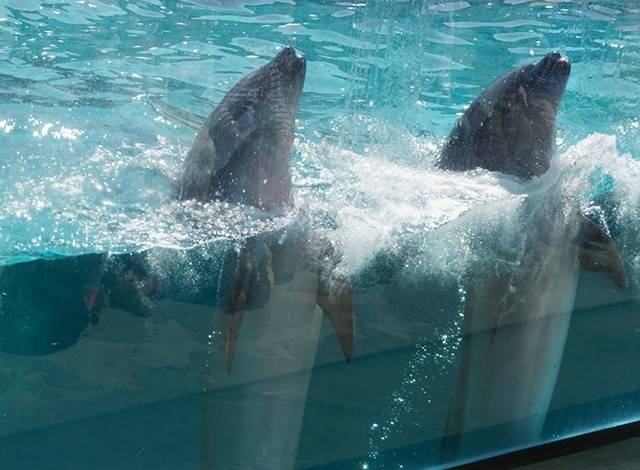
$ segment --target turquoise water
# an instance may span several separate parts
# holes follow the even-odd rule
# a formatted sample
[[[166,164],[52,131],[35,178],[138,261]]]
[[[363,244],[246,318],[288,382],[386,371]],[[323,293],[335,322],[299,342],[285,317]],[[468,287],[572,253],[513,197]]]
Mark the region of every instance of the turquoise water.
[[[321,220],[328,212],[335,221],[331,239],[345,253],[340,268],[355,280],[359,357],[346,372],[320,367],[340,361],[330,334],[320,343],[295,466],[302,468],[342,461],[336,468],[392,468],[403,463],[409,468],[439,463],[439,444],[414,448],[416,442],[440,439],[458,345],[461,317],[447,289],[457,290],[470,265],[498,256],[488,241],[500,233],[506,246],[517,245],[519,232],[514,220],[527,193],[543,196],[548,188],[579,197],[582,206],[604,220],[621,248],[632,290],[624,295],[592,283],[578,291],[576,309],[589,310],[614,301],[633,301],[640,269],[640,165],[640,7],[625,1],[548,1],[358,2],[191,0],[178,1],[0,0],[0,264],[8,264],[64,255],[194,247],[216,239],[233,240],[285,226],[294,215],[272,219],[248,208],[174,202],[171,197],[184,157],[202,120],[240,77],[269,60],[287,44],[307,57],[307,77],[298,115],[293,166],[296,205]],[[155,424],[164,411],[175,418],[187,442],[189,425],[200,432],[196,406],[175,399],[184,391],[156,373],[161,368],[195,394],[202,384],[184,371],[202,370],[206,348],[168,353],[161,344],[188,343],[208,317],[198,310],[190,320],[172,318],[167,309],[152,320],[113,316],[79,343],[76,355],[51,355],[45,363],[7,356],[2,382],[12,384],[3,409],[32,404],[28,418],[9,420],[3,435],[56,425],[68,419],[86,420],[65,431],[77,439],[105,425],[86,418],[124,407],[167,400],[166,408],[141,407],[131,414]],[[512,67],[538,59],[551,50],[560,50],[572,60],[572,71],[558,119],[558,155],[548,177],[528,183],[481,171],[451,176],[430,167],[453,124],[484,86]],[[637,417],[635,396],[599,408],[600,412],[561,411],[575,383],[560,379],[556,421],[548,425],[546,437],[557,437]],[[159,468],[144,446],[176,456],[185,448],[184,468],[196,468],[197,451],[187,446],[167,451],[160,431],[142,430],[113,453],[133,467]],[[637,321],[624,317],[624,338],[609,342],[590,333],[622,362],[637,353]],[[595,403],[604,396],[637,392],[632,371],[610,377],[610,386],[579,399]],[[129,375],[129,352],[109,347],[151,344],[142,357],[143,373]],[[385,256],[403,261],[402,290],[384,280]],[[156,264],[169,275],[190,276],[178,259],[159,256]],[[577,358],[599,356],[574,338]],[[35,381],[13,382],[14,370]],[[395,354],[393,362],[375,355],[383,350]],[[96,363],[107,364],[108,375],[95,370]],[[569,368],[563,377],[586,375]],[[100,408],[105,396],[117,404]],[[325,445],[315,445],[319,435],[325,436]],[[398,454],[384,452],[405,446]]]
[[[487,83],[508,69],[557,48],[567,54],[575,65],[559,120],[560,151],[596,132],[616,136],[618,152],[637,156],[640,140],[637,111],[640,88],[638,83],[639,49],[638,10],[624,2],[495,2],[489,5],[464,2],[366,2],[273,2],[196,1],[174,2],[47,2],[3,1],[0,6],[0,60],[2,155],[2,199],[0,251],[5,262],[49,254],[128,249],[152,246],[188,246],[202,234],[188,224],[175,231],[177,209],[167,206],[173,183],[195,132],[186,124],[198,125],[238,77],[268,60],[282,45],[292,45],[309,59],[309,70],[299,115],[294,170],[300,200],[313,196],[338,198],[331,203],[349,204],[344,172],[338,152],[350,149],[364,163],[369,158],[421,168],[428,164],[460,113]],[[228,236],[229,226],[221,222],[215,231]],[[376,183],[363,181],[365,193]],[[412,186],[405,193],[423,190]]]

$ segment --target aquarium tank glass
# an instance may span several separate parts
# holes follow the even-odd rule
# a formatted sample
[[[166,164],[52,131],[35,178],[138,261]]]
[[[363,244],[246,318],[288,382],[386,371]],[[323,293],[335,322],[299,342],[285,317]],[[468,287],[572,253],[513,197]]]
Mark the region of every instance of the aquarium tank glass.
[[[5,469],[417,469],[455,466],[640,420],[640,184],[640,5],[625,0],[279,0],[0,0],[0,468]]]

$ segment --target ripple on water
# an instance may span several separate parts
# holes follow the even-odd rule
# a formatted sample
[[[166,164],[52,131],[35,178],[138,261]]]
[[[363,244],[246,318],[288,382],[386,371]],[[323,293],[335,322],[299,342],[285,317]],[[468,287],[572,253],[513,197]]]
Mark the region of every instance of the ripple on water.
[[[18,59],[12,59],[14,60],[0,62],[0,75],[6,75],[20,80],[43,81],[48,81],[62,78],[62,76],[49,68],[39,67]]]
[[[340,18],[352,16],[356,13],[354,9],[344,9],[346,10],[341,10],[333,12],[331,16],[338,18]]]
[[[135,4],[130,4],[132,5],[127,5],[126,9],[132,13],[141,16],[151,18],[163,18],[165,14],[147,9]]]
[[[467,29],[472,28],[512,28],[526,26],[550,27],[550,24],[542,21],[524,19],[522,20],[492,21],[468,21],[446,22],[445,25],[451,28]]]
[[[450,13],[455,11],[462,10],[471,6],[469,2],[465,1],[458,1],[454,2],[446,2],[433,4],[428,6],[428,10],[436,12]]]
[[[537,39],[542,37],[542,34],[534,32],[516,32],[512,33],[497,33],[492,36],[498,41],[505,42],[517,42],[530,39]]]
[[[274,31],[289,36],[307,36],[312,42],[327,43],[331,43],[350,48],[361,50],[373,50],[386,48],[385,44],[373,44],[363,40],[345,35],[334,31],[318,29],[308,29],[305,25],[298,23],[291,23],[277,27]]]
[[[239,47],[248,52],[263,57],[270,57],[276,54],[280,49],[284,47],[284,43],[264,39],[244,37],[236,37],[231,40],[231,45]]]
[[[464,39],[451,35],[443,33],[431,28],[426,28],[424,31],[424,39],[430,42],[438,44],[461,45],[472,45],[473,43]]]
[[[97,0],[91,0],[91,2],[50,3],[45,1],[39,2],[32,2],[38,4],[36,8],[26,8],[27,11],[37,10],[44,17],[53,22],[58,22],[73,26],[82,25],[89,25],[97,23],[108,17],[123,16],[128,15],[126,11],[115,5]]]
[[[280,24],[285,23],[290,23],[294,21],[294,18],[288,15],[278,14],[267,14],[265,15],[246,16],[236,15],[207,15],[195,18],[195,20],[210,21],[233,23],[255,24],[262,25]]]

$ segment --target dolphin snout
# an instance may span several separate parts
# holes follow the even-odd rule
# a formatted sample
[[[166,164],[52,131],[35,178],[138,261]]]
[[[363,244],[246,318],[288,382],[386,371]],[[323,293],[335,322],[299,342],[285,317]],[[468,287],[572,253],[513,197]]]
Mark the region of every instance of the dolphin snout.
[[[564,75],[568,76],[571,68],[571,64],[568,58],[557,52],[553,52],[548,56],[552,56],[551,60],[551,73],[559,75]]]
[[[567,57],[557,51],[553,51],[545,56],[536,66],[539,72],[545,75],[569,76],[571,65]]]
[[[294,48],[287,46],[280,51],[274,60],[279,70],[286,75],[295,75],[302,71],[306,68],[306,60],[302,57],[297,55]]]
[[[284,64],[292,62],[296,58],[296,54],[294,48],[290,46],[286,46],[278,53],[276,57],[276,61],[280,64]]]

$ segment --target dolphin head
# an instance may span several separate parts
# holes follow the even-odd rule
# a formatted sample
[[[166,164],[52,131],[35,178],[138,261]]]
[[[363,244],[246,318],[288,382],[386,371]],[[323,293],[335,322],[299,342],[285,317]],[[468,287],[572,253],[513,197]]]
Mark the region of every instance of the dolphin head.
[[[570,61],[557,52],[551,52],[538,62],[525,65],[509,72],[489,85],[471,105],[458,122],[448,139],[441,156],[440,166],[446,169],[464,170],[478,167],[514,175],[525,179],[541,175],[547,171],[554,148],[556,116],[570,72]]]
[[[224,98],[215,113],[214,125],[220,127],[222,133],[228,126],[235,127],[238,136],[243,137],[249,132],[261,132],[265,130],[270,130],[277,134],[285,133],[288,135],[293,133],[295,116],[304,83],[306,68],[306,61],[303,57],[297,56],[295,50],[291,47],[285,47],[269,62],[250,73],[237,83]]]
[[[289,169],[294,136],[295,118],[305,78],[306,62],[304,58],[297,56],[293,48],[287,47],[279,52],[275,58],[242,78],[228,93],[209,117],[198,134],[186,160],[181,189],[181,199],[217,199],[251,205],[267,211],[289,206],[291,202],[291,178]]]
[[[553,52],[546,55],[543,59],[536,63],[527,65],[517,71],[518,77],[526,93],[530,95],[534,105],[545,102],[552,107],[554,111],[557,111],[565,89],[570,73],[571,65],[568,59],[557,52]]]

